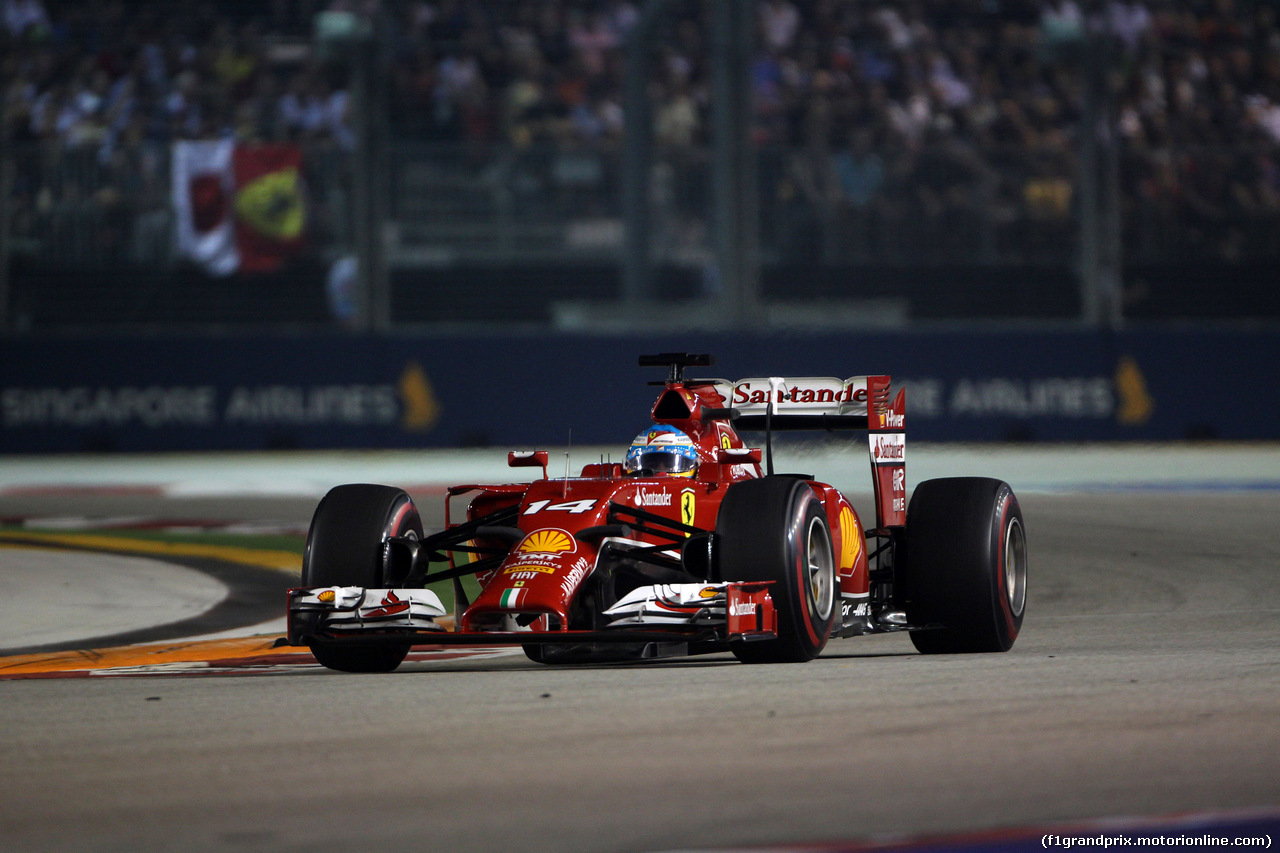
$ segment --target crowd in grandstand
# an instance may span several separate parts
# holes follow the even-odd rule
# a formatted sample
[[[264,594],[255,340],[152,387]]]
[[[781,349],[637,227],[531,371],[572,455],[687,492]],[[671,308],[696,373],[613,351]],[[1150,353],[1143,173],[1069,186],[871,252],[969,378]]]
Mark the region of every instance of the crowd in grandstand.
[[[1009,219],[1068,220],[1090,97],[1090,68],[1103,62],[1100,133],[1119,145],[1125,204],[1154,218],[1187,222],[1222,254],[1279,249],[1269,231],[1218,227],[1243,213],[1265,221],[1280,214],[1280,33],[1275,0],[760,0],[752,70],[755,143],[777,154],[764,182],[769,204],[872,221],[956,214],[971,206],[1009,205]],[[10,139],[94,150],[102,163],[177,139],[231,136],[241,140],[329,140],[346,150],[354,146],[348,67],[319,60],[311,50],[312,18],[322,10],[345,9],[378,17],[392,132],[399,138],[482,144],[608,144],[622,135],[625,46],[643,5],[639,0],[100,0],[3,0],[2,63],[4,131]],[[710,141],[712,12],[710,0],[674,0],[662,19],[650,86],[657,140],[668,148],[696,148]],[[856,227],[851,233],[874,240],[873,231]]]

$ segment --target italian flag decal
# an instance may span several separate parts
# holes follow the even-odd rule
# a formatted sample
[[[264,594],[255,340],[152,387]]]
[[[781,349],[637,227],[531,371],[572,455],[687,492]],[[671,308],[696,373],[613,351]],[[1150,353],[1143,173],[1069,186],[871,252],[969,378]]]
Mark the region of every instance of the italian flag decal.
[[[504,608],[513,608],[517,606],[525,590],[513,588],[505,590],[501,595],[500,600],[500,606]]]

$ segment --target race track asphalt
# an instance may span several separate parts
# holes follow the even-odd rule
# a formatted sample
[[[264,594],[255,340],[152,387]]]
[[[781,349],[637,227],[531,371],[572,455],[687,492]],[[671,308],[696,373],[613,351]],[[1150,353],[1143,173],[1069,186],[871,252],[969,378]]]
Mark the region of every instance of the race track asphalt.
[[[1050,477],[1021,492],[1032,560],[1027,621],[1015,648],[1005,655],[920,656],[901,634],[834,641],[820,659],[804,665],[746,666],[722,655],[635,665],[546,668],[515,655],[411,661],[390,675],[350,676],[305,665],[210,677],[94,677],[0,681],[0,837],[4,851],[269,850],[652,851],[749,845],[881,840],[1094,819],[1280,805],[1280,565],[1278,449],[1263,447],[1232,483],[1198,468],[1175,448],[1164,451],[1167,481],[1141,477],[1120,483],[1104,470],[1055,487]],[[990,448],[979,474],[999,472],[1018,487],[1018,464]],[[176,499],[160,495],[131,511],[170,512]],[[30,506],[0,495],[0,516]],[[258,496],[251,507],[259,519],[269,500]]]

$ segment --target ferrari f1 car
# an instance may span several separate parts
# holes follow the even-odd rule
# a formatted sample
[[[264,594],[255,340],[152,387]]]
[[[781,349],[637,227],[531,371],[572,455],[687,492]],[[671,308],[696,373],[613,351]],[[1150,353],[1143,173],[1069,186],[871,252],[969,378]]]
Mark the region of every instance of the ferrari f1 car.
[[[686,379],[685,367],[711,365],[709,355],[666,353],[640,357],[640,366],[666,367],[667,375],[650,413],[654,425],[636,438],[623,463],[592,462],[576,476],[548,477],[546,451],[509,453],[509,466],[543,470],[533,482],[454,486],[447,491],[444,529],[426,536],[411,496],[396,487],[360,484],[335,486],[318,504],[308,533],[300,586],[288,594],[288,643],[308,647],[324,666],[343,671],[380,672],[395,670],[415,644],[519,644],[531,660],[543,663],[636,659],[726,651],[746,663],[807,661],[819,655],[830,638],[903,630],[923,653],[998,652],[1010,649],[1024,620],[1028,556],[1022,513],[1010,485],[995,479],[968,477],[929,480],[916,485],[908,506],[905,470],[905,393],[891,397],[890,376]],[[876,524],[867,528],[845,494],[809,474],[773,472],[773,435],[781,430],[865,430],[868,436]],[[428,585],[452,581],[452,614]],[[745,444],[739,431],[763,431],[763,449]],[[471,601],[460,578],[476,575],[480,590]],[[463,519],[454,520],[454,501],[468,495]]]

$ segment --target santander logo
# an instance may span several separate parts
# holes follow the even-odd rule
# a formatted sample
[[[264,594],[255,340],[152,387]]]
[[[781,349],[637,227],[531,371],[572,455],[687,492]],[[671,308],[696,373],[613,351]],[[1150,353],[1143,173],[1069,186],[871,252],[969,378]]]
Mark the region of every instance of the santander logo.
[[[900,436],[881,436],[875,438],[873,447],[874,457],[877,462],[886,461],[905,461],[905,444]]]
[[[732,397],[734,406],[763,406],[771,402],[778,406],[797,407],[819,407],[862,402],[868,399],[864,376],[845,380],[815,377],[799,378],[776,378],[743,379],[732,386]]]
[[[672,494],[668,492],[648,492],[642,489],[637,491],[635,498],[635,502],[637,506],[672,506]]]

